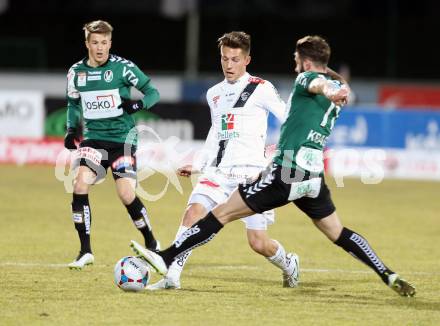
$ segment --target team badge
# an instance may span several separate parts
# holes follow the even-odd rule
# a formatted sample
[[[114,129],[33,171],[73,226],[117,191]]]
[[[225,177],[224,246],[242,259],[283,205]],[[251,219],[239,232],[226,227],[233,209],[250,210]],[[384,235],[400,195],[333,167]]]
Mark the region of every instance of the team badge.
[[[104,80],[109,83],[110,82],[113,80],[113,72],[110,70],[106,70],[104,74]]]
[[[240,96],[241,100],[245,102],[249,97],[250,96],[249,92],[243,92]]]

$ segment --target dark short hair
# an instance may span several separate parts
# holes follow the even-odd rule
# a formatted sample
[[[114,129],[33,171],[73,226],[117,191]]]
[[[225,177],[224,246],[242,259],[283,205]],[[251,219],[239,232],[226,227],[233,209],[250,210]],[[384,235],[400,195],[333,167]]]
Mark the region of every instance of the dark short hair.
[[[296,44],[296,51],[301,59],[309,59],[314,62],[318,64],[326,66],[328,63],[330,57],[331,51],[330,47],[326,40],[319,36],[314,35],[312,36],[308,35],[298,40]]]
[[[226,46],[232,48],[238,48],[242,49],[243,52],[248,55],[250,53],[251,39],[250,35],[242,31],[233,31],[229,33],[226,33],[221,37],[218,40],[218,47],[221,48],[222,46]]]

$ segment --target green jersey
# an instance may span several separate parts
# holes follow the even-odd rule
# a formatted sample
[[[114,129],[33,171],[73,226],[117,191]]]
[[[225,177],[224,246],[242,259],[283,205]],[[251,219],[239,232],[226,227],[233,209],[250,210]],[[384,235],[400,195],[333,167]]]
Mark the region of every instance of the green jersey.
[[[331,79],[327,75],[320,73],[308,71],[298,75],[293,86],[290,109],[288,117],[282,126],[278,147],[279,153],[274,160],[277,164],[295,169],[297,168],[311,172],[323,174],[323,151],[327,138],[330,134],[341,108],[322,95],[320,95],[309,92],[309,84],[316,78],[320,78]]]
[[[145,95],[142,99],[143,107],[149,109],[159,100],[159,92],[150,84],[150,79],[132,62],[115,55],[110,55],[108,61],[103,65],[96,67],[89,66],[86,58],[73,65],[69,70],[67,84],[67,127],[77,127],[82,116],[84,123],[84,138],[89,139],[109,141],[123,143],[136,143],[137,139],[135,129],[134,118],[118,107],[125,100],[130,99],[130,88],[135,87]],[[130,133],[129,139],[126,137]]]

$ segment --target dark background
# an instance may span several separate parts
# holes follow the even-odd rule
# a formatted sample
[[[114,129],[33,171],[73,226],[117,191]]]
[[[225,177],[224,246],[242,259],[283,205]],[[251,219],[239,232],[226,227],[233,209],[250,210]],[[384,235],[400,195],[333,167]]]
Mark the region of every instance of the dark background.
[[[336,68],[343,63],[350,65],[352,77],[402,79],[438,79],[440,74],[438,42],[440,29],[438,1],[430,0],[408,1],[386,0],[353,1],[345,0],[302,0],[298,1],[278,0],[199,0],[200,28],[199,73],[218,72],[219,66],[216,39],[225,32],[242,29],[252,35],[253,71],[261,73],[288,74],[292,72],[295,41],[306,34],[318,34],[328,39],[333,51],[331,65]],[[112,52],[131,60],[149,73],[182,73],[185,69],[185,45],[187,13],[183,10],[180,14],[169,15],[163,8],[164,1],[118,0],[37,1],[23,0],[6,0],[7,5],[0,14],[0,70],[64,71],[85,55],[82,26],[88,21],[102,19],[109,21],[114,27]],[[185,4],[189,1],[181,0],[180,4]]]

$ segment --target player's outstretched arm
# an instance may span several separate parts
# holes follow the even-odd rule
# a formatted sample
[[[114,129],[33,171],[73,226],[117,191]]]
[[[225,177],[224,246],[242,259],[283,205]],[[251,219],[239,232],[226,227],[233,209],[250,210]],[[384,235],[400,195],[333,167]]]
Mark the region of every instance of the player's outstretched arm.
[[[308,89],[311,93],[324,95],[326,97],[337,105],[346,105],[350,92],[349,87],[345,84],[341,86],[337,85],[333,81],[322,78],[315,78],[310,84]]]

